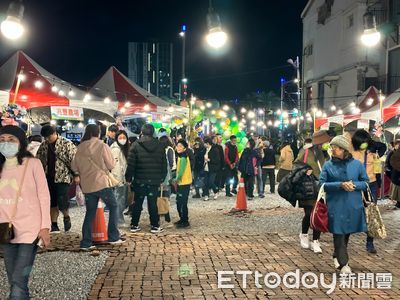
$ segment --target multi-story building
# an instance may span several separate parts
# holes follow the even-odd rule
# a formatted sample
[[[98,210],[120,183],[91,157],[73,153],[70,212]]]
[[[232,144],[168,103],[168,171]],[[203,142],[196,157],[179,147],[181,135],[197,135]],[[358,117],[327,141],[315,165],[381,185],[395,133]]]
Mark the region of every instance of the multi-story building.
[[[303,23],[302,84],[303,90],[303,99],[302,108],[306,110],[313,106],[317,106],[322,109],[326,109],[332,106],[343,107],[352,101],[357,102],[359,96],[370,86],[374,86],[386,93],[390,93],[400,87],[400,55],[399,36],[400,0],[309,0],[301,15]],[[364,30],[364,15],[370,11],[375,17],[377,24],[377,28],[382,34],[382,40],[374,47],[367,47],[361,43],[361,36]]]
[[[173,98],[173,47],[172,43],[152,42],[130,42],[128,46],[128,77],[137,84],[151,93],[159,97],[164,97]]]

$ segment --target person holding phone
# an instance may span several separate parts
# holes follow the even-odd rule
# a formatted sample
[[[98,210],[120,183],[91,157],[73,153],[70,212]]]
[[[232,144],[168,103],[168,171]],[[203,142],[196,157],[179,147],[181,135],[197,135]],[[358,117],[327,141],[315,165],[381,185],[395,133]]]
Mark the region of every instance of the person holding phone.
[[[39,159],[33,158],[32,154],[27,150],[28,142],[24,131],[16,126],[11,125],[0,128],[0,223],[12,223],[14,236],[8,243],[1,244],[10,290],[9,299],[29,299],[28,281],[34,262],[38,247],[38,243],[46,247],[50,244],[50,230],[51,226],[50,211],[50,195],[45,174]]]
[[[366,191],[368,184],[368,176],[364,167],[361,162],[353,158],[350,152],[351,145],[349,140],[342,135],[334,137],[330,144],[332,149],[332,159],[324,164],[323,168],[320,175],[320,184],[324,187],[328,209],[329,231],[333,234],[334,248],[334,252],[333,257],[335,268],[340,270],[341,273],[352,273],[351,269],[348,264],[349,258],[347,248],[350,235],[354,233],[363,232],[367,232],[367,227],[362,197],[361,191]]]

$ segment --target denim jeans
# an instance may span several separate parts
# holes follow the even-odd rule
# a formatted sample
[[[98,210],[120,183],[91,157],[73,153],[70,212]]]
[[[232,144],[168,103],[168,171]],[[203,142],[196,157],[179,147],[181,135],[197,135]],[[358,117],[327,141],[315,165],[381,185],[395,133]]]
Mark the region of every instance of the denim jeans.
[[[229,167],[227,166],[227,171],[226,186],[226,193],[228,196],[231,192],[231,187],[232,185],[232,189],[235,190],[237,189],[238,181],[238,172],[236,168],[230,169],[228,169]]]
[[[150,222],[152,227],[159,227],[159,218],[157,206],[157,198],[159,185],[138,184],[136,182],[133,187],[134,195],[134,203],[132,209],[132,213],[131,226],[138,226],[141,214],[143,207],[144,198],[147,197],[148,210],[150,217]]]
[[[123,186],[119,186],[114,189],[114,192],[117,204],[118,210],[118,223],[120,224],[125,224],[123,212],[126,207],[128,192],[128,186],[124,185]]]
[[[8,280],[10,287],[10,291],[9,300],[21,300],[30,299],[28,286],[29,276],[31,272],[37,251],[37,245],[33,244],[3,244],[2,246],[4,253],[4,261],[7,274]]]
[[[82,231],[82,239],[79,246],[86,248],[92,246],[92,223],[95,218],[99,199],[103,200],[109,209],[108,236],[108,240],[111,242],[119,240],[120,237],[118,229],[118,208],[113,189],[109,188],[106,188],[99,191],[91,193],[85,193],[86,207],[86,212],[83,224]]]
[[[203,196],[209,196],[209,190],[212,189],[214,193],[216,193],[218,192],[218,188],[216,184],[216,179],[217,173],[210,172],[206,171],[205,174],[205,188],[203,192]]]
[[[188,198],[190,190],[190,185],[179,185],[177,189],[177,196],[176,200],[178,213],[180,218],[180,221],[184,222],[188,222]]]

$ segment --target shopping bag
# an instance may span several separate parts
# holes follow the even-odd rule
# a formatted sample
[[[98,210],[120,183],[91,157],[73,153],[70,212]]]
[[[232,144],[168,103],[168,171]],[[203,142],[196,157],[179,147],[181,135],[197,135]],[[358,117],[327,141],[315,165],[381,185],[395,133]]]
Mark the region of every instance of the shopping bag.
[[[316,230],[322,232],[327,232],[329,231],[328,222],[328,208],[326,204],[326,195],[324,189],[324,185],[322,185],[319,191],[317,200],[313,208],[310,219],[310,227],[314,230]]]
[[[79,184],[77,184],[76,187],[76,191],[75,196],[76,202],[78,206],[84,206],[85,204],[85,197],[81,189]]]
[[[164,215],[168,213],[169,213],[170,207],[170,203],[168,197],[163,197],[163,185],[161,185],[161,188],[160,197],[157,198],[157,203],[158,215]]]
[[[386,229],[379,209],[373,198],[370,188],[367,185],[367,189],[366,193],[362,193],[365,211],[365,214],[368,231],[368,236],[379,239],[383,239],[387,237]]]

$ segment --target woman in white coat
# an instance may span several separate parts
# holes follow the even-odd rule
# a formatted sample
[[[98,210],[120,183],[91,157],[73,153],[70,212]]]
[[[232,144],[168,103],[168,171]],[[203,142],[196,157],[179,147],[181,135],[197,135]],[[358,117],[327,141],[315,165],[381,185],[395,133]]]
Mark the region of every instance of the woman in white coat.
[[[128,137],[126,132],[123,130],[119,130],[116,135],[116,140],[111,146],[111,151],[115,161],[115,166],[112,171],[112,173],[117,180],[120,181],[120,185],[114,188],[114,192],[117,203],[118,209],[118,224],[124,224],[124,217],[123,212],[126,207],[128,191],[128,187],[125,181],[125,174],[127,167],[127,157],[129,149]]]

